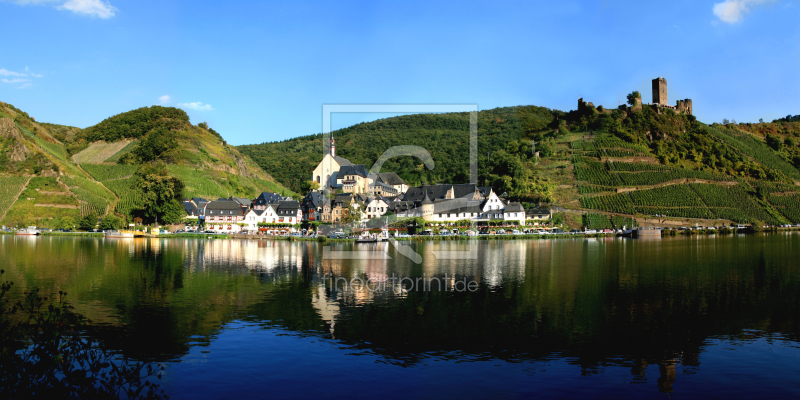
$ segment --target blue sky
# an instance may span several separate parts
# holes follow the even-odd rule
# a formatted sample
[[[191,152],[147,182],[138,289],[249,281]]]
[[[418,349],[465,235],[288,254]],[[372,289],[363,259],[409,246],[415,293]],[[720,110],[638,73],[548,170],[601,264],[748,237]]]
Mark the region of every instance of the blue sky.
[[[691,97],[697,118],[707,123],[729,118],[742,122],[773,119],[800,111],[800,0],[636,1],[593,1],[457,2],[401,1],[327,2],[88,0],[0,0],[0,101],[12,103],[40,121],[87,127],[112,115],[143,106],[162,104],[185,108],[194,123],[206,121],[233,144],[261,143],[321,132],[322,103],[433,103],[478,104],[480,109],[529,104],[564,110],[574,109],[579,95],[596,105],[617,106],[631,90],[640,90],[646,102],[651,100],[650,80],[661,75],[667,78],[670,102]],[[342,115],[333,117],[334,128],[385,115]]]

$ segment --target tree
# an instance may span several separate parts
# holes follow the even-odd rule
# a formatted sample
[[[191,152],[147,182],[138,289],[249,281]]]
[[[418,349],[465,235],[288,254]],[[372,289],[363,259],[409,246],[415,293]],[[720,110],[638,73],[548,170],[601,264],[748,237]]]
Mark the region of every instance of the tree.
[[[159,127],[150,132],[131,152],[142,162],[147,162],[155,160],[162,156],[166,152],[175,148],[178,146],[175,134],[172,130],[164,127]]]
[[[99,228],[103,230],[113,230],[117,229],[121,227],[124,221],[119,217],[110,213],[109,215],[105,216],[100,223]]]
[[[78,224],[80,230],[87,231],[93,230],[96,227],[98,218],[95,214],[92,213],[80,219]]]
[[[59,228],[64,229],[73,229],[75,224],[75,223],[72,217],[67,216],[60,218],[60,221]]]
[[[142,193],[144,206],[140,211],[141,216],[151,221],[158,220],[164,223],[179,223],[185,214],[181,201],[183,194],[184,184],[178,179],[170,175],[163,161],[155,164],[145,164],[137,171],[135,187],[141,189]]]
[[[778,136],[774,136],[769,134],[767,134],[766,139],[766,144],[774,150],[780,150],[782,146],[782,142],[780,138]]]
[[[627,95],[627,103],[633,107],[636,103],[636,99],[641,99],[641,95],[638,91],[634,91]]]
[[[351,202],[346,208],[342,210],[343,214],[342,218],[339,220],[343,224],[349,224],[357,222],[361,220],[361,214],[359,210],[355,206],[354,202]]]

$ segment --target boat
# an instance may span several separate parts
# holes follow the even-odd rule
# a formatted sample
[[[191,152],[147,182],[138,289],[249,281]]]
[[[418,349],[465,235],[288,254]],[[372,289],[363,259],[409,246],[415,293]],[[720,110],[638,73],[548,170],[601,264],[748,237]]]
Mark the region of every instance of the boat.
[[[105,231],[103,235],[107,238],[133,238],[135,235],[133,231],[115,231],[111,230],[113,231]]]
[[[380,233],[375,234],[371,234],[367,231],[365,231],[356,239],[356,243],[375,243],[385,241],[389,239],[388,229],[383,228]]]
[[[29,227],[21,229],[16,232],[16,235],[23,236],[36,236],[40,234],[40,231],[35,227],[37,226],[29,226]]]

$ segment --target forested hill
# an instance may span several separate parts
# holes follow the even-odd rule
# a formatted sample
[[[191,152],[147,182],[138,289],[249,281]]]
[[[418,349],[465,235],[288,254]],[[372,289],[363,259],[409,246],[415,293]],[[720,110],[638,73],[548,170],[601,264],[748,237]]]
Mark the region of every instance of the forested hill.
[[[612,215],[668,215],[676,217],[736,221],[800,222],[800,189],[795,184],[800,181],[800,117],[792,116],[771,122],[728,124],[704,124],[691,115],[682,114],[670,109],[651,106],[604,109],[579,100],[577,109],[567,112],[532,106],[507,107],[481,111],[478,120],[479,142],[479,183],[493,186],[500,193],[507,192],[510,198],[529,203],[540,201]],[[384,164],[383,171],[395,171],[411,185],[468,182],[468,157],[469,117],[467,113],[448,113],[399,116],[357,125],[333,132],[339,155],[355,163],[370,166],[388,148],[395,145],[418,145],[430,150],[437,167],[429,172],[418,159],[409,157],[396,158]],[[308,191],[312,171],[322,158],[322,135],[313,135],[277,142],[240,146],[241,152],[248,155],[277,180],[297,191]]]
[[[383,165],[383,171],[395,171],[410,184],[464,182],[469,180],[468,158],[469,150],[469,113],[448,113],[444,114],[423,114],[399,116],[356,125],[333,132],[336,142],[337,155],[348,159],[353,163],[371,166],[386,149],[398,145],[416,145],[427,149],[431,154],[436,165],[433,170],[427,170],[416,157],[399,157],[390,160]],[[486,166],[487,153],[505,149],[512,154],[531,156],[531,140],[535,133],[545,131],[556,118],[550,109],[533,106],[518,106],[493,109],[479,112],[478,121],[479,134],[480,166]],[[321,159],[323,146],[321,133],[277,142],[238,146],[241,152],[249,156],[278,181],[297,191],[306,191],[312,172]],[[504,161],[505,154],[498,154],[491,160]],[[482,181],[488,178],[486,170],[482,170]]]
[[[25,112],[9,104],[0,102],[0,224],[12,226],[30,224],[46,227],[72,226],[71,222],[90,215],[101,216],[113,213],[124,220],[139,216],[164,222],[181,220],[182,206],[174,204],[153,213],[144,212],[143,194],[139,187],[146,175],[162,176],[161,181],[176,183],[171,189],[176,201],[184,197],[204,197],[213,199],[231,196],[253,198],[262,191],[271,191],[291,195],[297,195],[277,183],[254,162],[224,141],[220,135],[204,123],[192,125],[184,111],[176,108],[154,106],[141,108],[116,115],[86,129],[39,122]],[[172,218],[163,218],[167,211],[172,212]]]

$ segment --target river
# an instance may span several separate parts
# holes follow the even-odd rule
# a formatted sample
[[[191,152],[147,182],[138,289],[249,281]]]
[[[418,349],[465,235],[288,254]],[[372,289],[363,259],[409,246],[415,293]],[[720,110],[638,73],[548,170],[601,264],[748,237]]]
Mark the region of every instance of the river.
[[[50,296],[64,290],[76,311],[92,320],[89,332],[106,349],[136,359],[165,365],[162,387],[172,399],[237,397],[306,398],[443,398],[617,397],[663,398],[670,395],[683,398],[800,397],[796,376],[800,352],[800,233],[673,237],[650,239],[598,238],[414,242],[370,244],[174,238],[126,239],[0,236],[0,267],[6,271],[2,278],[15,282],[12,297],[37,287]]]

